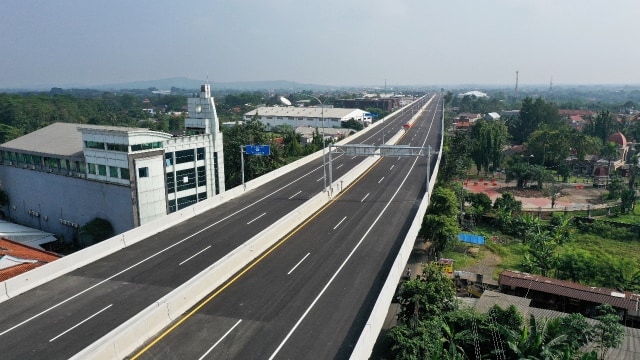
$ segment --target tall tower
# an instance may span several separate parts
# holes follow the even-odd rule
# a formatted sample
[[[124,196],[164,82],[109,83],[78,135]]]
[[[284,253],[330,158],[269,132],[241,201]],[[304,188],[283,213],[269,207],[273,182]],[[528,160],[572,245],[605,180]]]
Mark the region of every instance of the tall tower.
[[[516,70],[516,75],[515,92],[515,99],[517,102],[518,98],[518,80],[519,72],[520,71]]]
[[[185,119],[185,128],[187,135],[194,136],[202,136],[203,141],[207,142],[207,152],[206,156],[207,170],[215,178],[215,194],[225,192],[224,162],[223,147],[223,138],[213,98],[210,92],[210,86],[207,82],[206,84],[201,85],[199,97],[188,98],[188,118]]]

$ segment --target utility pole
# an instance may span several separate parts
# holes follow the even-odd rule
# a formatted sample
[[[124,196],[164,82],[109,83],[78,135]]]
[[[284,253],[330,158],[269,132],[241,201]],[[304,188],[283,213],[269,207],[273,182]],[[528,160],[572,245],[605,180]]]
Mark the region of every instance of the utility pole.
[[[520,71],[516,70],[516,75],[515,92],[515,99],[517,102],[518,98],[518,80],[519,72]]]

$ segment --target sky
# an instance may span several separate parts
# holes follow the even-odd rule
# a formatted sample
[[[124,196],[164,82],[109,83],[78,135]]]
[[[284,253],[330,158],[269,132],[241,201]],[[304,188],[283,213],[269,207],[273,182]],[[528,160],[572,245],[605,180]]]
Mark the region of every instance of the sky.
[[[285,80],[303,83],[339,86],[377,86],[446,85],[469,84],[514,86],[517,70],[520,84],[572,84],[640,84],[640,46],[637,27],[640,4],[637,0],[345,0],[193,0],[185,1],[163,0],[1,0],[0,5],[0,88],[31,88],[41,86],[88,86],[182,77],[220,82]]]

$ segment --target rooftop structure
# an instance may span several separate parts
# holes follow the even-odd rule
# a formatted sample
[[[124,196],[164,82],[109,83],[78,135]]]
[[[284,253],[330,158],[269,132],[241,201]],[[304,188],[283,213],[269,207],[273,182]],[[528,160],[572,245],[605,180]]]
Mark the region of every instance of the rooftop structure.
[[[6,239],[0,238],[0,282],[8,279],[50,262],[57,260],[61,257],[53,253],[37,249]]]
[[[354,109],[311,107],[299,107],[287,106],[285,107],[262,107],[244,114],[244,121],[248,121],[257,117],[257,119],[268,127],[273,127],[281,125],[288,125],[296,128],[301,126],[322,127],[330,128],[337,127],[342,127],[342,122],[353,119],[366,125],[371,123],[372,117],[365,111],[358,109]],[[324,124],[321,122],[324,117]]]

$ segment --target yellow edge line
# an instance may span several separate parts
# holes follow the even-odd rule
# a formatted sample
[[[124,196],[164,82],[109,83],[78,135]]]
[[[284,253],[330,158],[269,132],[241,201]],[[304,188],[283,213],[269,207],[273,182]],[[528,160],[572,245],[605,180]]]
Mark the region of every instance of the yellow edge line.
[[[330,206],[338,199],[358,182],[376,166],[378,165],[382,158],[379,159],[337,196],[331,200],[283,238],[250,264],[242,270],[230,280],[228,281],[214,293],[194,308],[150,343],[133,356],[131,360],[137,359],[185,321],[197,312],[222,292],[276,249],[299,231],[311,221]]]

